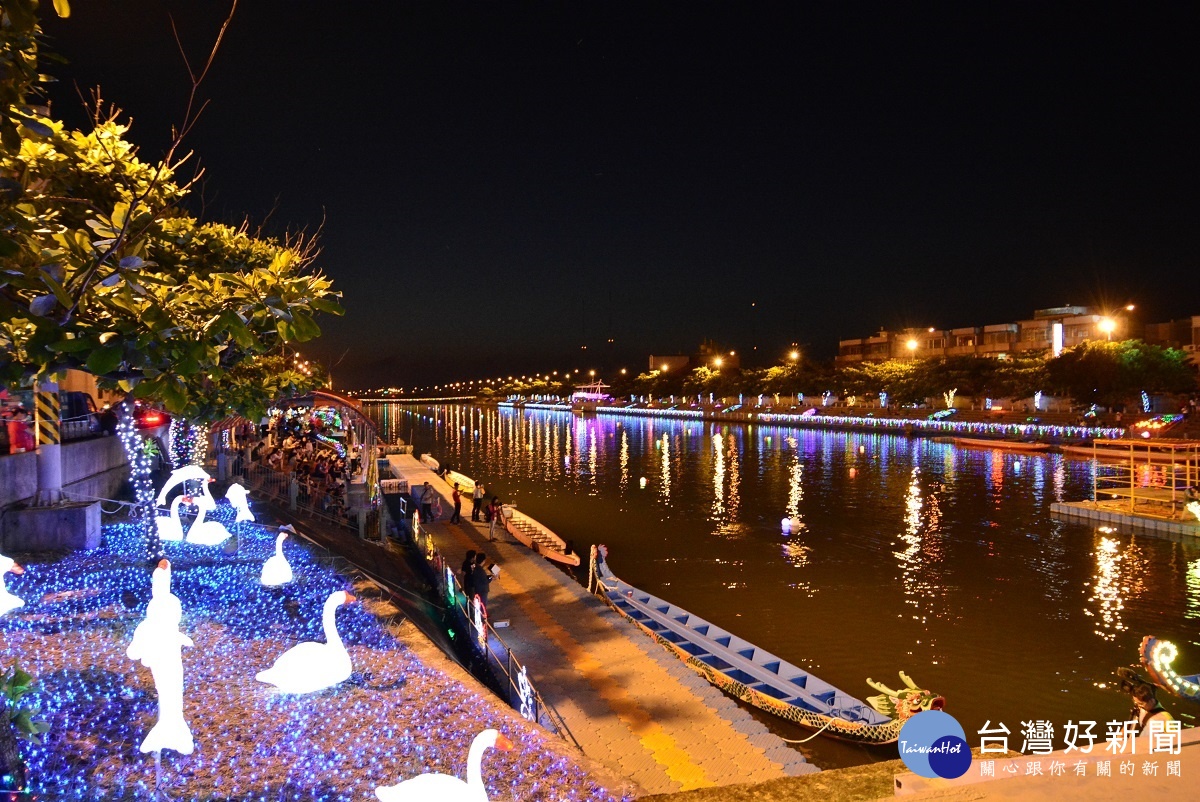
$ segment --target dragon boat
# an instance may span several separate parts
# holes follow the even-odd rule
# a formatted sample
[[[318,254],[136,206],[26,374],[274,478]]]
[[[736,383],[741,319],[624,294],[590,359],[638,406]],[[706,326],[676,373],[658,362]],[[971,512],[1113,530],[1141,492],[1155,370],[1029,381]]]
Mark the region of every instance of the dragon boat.
[[[607,564],[607,547],[592,547],[589,586],[611,608],[715,686],[738,699],[791,722],[836,739],[870,745],[895,744],[904,722],[921,711],[944,708],[944,698],[918,687],[903,671],[899,675],[905,687],[898,691],[868,677],[867,684],[880,693],[863,702],[806,671],[674,605],[616,578]]]
[[[1172,642],[1152,636],[1145,636],[1139,647],[1140,660],[1150,676],[1151,681],[1178,696],[1196,702],[1200,702],[1200,674],[1180,675],[1171,667],[1178,654],[1177,647]]]
[[[506,531],[529,549],[551,561],[575,567],[580,565],[581,559],[562,538],[539,522],[517,510],[516,505],[506,504],[503,508],[503,524]],[[466,501],[473,494],[476,484],[474,479],[457,471],[447,470],[442,477],[447,484],[458,489]]]

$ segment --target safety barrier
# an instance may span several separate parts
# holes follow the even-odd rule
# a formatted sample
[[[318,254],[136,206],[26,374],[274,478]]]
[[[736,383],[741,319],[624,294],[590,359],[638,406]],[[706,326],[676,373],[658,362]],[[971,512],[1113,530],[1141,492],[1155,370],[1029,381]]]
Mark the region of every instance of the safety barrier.
[[[409,532],[413,543],[432,568],[437,579],[436,586],[440,598],[445,600],[456,612],[460,622],[471,635],[475,648],[487,661],[497,679],[502,675],[507,686],[509,704],[528,720],[534,722],[579,747],[579,744],[556,709],[541,696],[528,676],[526,666],[520,662],[487,617],[486,608],[482,605],[475,609],[474,600],[469,603],[452,566],[447,563],[437,546],[432,533],[420,524],[419,513],[414,513]]]

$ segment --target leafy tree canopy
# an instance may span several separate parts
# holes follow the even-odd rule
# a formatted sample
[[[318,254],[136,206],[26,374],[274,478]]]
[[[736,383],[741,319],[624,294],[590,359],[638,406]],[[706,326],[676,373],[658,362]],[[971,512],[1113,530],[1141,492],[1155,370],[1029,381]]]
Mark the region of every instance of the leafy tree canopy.
[[[238,385],[219,392],[243,405],[261,406],[265,395],[278,390],[284,377],[263,368],[288,345],[318,337],[317,312],[342,313],[330,281],[313,267],[318,252],[312,239],[301,235],[279,239],[251,234],[248,227],[199,221],[180,208],[192,185],[175,180],[187,157],[150,162],[141,159],[117,110],[103,112],[98,104],[90,131],[70,130],[26,101],[48,78],[37,73],[38,37],[34,0],[6,2],[0,42],[0,133],[4,146],[0,162],[0,383],[12,385],[74,367],[94,373],[104,387],[158,400],[173,412],[189,415],[213,412],[215,388],[225,379]]]

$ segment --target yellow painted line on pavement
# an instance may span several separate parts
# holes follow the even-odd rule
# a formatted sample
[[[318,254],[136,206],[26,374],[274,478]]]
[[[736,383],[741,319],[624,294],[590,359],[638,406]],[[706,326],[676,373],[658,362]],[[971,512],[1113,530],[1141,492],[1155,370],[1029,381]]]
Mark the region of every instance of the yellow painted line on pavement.
[[[675,741],[606,670],[604,664],[597,659],[530,597],[523,586],[503,573],[498,579],[502,588],[510,598],[518,603],[528,618],[558,644],[567,658],[582,674],[618,717],[638,737],[641,744],[665,770],[668,777],[681,784],[683,790],[715,786],[714,782],[707,775]],[[477,545],[461,532],[447,525],[446,530],[461,543],[473,547]]]

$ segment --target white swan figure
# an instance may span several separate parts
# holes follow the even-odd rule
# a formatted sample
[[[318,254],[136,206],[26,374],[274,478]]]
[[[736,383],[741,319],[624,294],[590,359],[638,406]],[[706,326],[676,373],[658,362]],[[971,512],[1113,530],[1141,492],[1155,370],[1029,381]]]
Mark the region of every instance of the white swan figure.
[[[271,557],[264,563],[261,574],[261,584],[265,586],[278,586],[286,584],[293,580],[293,572],[283,552],[283,543],[289,533],[294,533],[294,529],[289,525],[285,525],[279,528],[276,540],[275,555]]]
[[[305,694],[331,687],[348,679],[352,671],[351,659],[343,644],[337,631],[335,613],[340,604],[355,602],[355,597],[348,592],[336,591],[329,596],[325,603],[322,618],[327,643],[309,642],[299,643],[278,657],[272,667],[255,675],[258,681],[275,686],[280,692],[292,694]]]
[[[145,618],[138,624],[126,653],[130,659],[139,660],[151,670],[158,699],[158,720],[140,745],[141,752],[159,752],[167,748],[186,755],[194,752],[194,741],[189,727],[183,716],[183,672],[181,651],[183,646],[195,646],[191,639],[179,631],[182,609],[180,600],[170,592],[170,563],[165,559],[160,561],[152,576],[152,597],[147,607]]]
[[[255,518],[248,504],[248,491],[242,486],[235,482],[230,485],[226,491],[225,498],[230,501],[237,513],[235,522],[240,522],[245,521],[254,522]]]
[[[0,554],[0,616],[14,609],[24,606],[24,601],[10,592],[5,586],[4,575],[10,571],[19,575],[24,573],[24,569],[12,559]]]
[[[184,533],[179,516],[179,506],[186,499],[190,504],[190,499],[180,494],[171,502],[169,515],[156,517],[158,536],[162,541],[183,541]]]
[[[198,514],[187,533],[186,542],[197,545],[210,546],[218,546],[233,535],[221,522],[205,520],[208,511],[215,509],[216,503],[212,496],[208,493],[206,484],[204,494],[194,499],[198,507]]]
[[[468,754],[466,782],[454,776],[437,773],[422,774],[393,786],[376,786],[375,796],[382,802],[424,802],[431,799],[440,802],[488,802],[487,792],[482,779],[481,764],[484,752],[490,747],[510,751],[515,747],[509,739],[494,729],[487,729],[478,734],[473,741]]]
[[[202,482],[202,492],[212,500],[208,485],[212,478],[201,468],[195,465],[188,465],[172,471],[172,472],[160,491],[156,503],[160,507],[165,505],[167,496],[170,490],[182,483],[191,480],[196,480]]]

